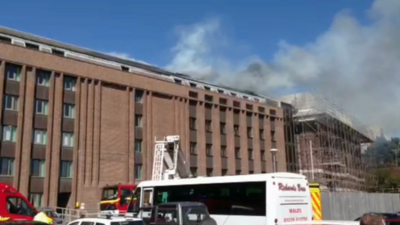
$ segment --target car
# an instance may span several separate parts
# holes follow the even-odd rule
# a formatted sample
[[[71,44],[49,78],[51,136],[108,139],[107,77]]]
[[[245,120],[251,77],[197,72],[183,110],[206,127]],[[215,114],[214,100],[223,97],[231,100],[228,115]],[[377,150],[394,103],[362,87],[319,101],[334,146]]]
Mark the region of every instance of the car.
[[[148,224],[155,225],[168,223],[172,223],[178,225],[184,225],[188,224],[193,225],[217,225],[216,221],[211,217],[206,206],[200,202],[171,202],[167,203],[162,203],[152,207],[144,207],[140,209],[137,215],[138,218],[142,218],[144,222]]]
[[[39,208],[38,210],[41,212],[43,212],[49,217],[53,219],[54,225],[60,225],[64,224],[64,220],[61,215],[58,214],[54,209],[50,208]]]
[[[389,219],[400,219],[400,214],[398,213],[376,213],[374,212],[374,214],[379,214],[383,216],[383,218],[384,216],[386,220]],[[358,218],[353,221],[360,221],[361,217],[358,217]],[[372,213],[373,213],[373,212],[369,212]]]
[[[82,218],[74,220],[68,223],[67,225],[146,225],[143,221],[143,220],[139,218],[135,218],[117,217],[106,216],[105,218]]]

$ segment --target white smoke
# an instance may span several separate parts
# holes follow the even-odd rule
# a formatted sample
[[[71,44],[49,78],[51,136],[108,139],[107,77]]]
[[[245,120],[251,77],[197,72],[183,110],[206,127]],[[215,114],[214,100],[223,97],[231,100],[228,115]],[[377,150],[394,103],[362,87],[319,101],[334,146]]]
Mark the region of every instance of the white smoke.
[[[329,29],[311,42],[303,46],[292,45],[282,40],[278,42],[279,49],[271,62],[266,62],[254,57],[245,58],[239,67],[237,62],[231,63],[225,58],[221,59],[221,55],[216,48],[224,39],[220,39],[221,26],[217,20],[208,21],[190,26],[180,30],[178,43],[172,50],[174,56],[167,68],[179,72],[184,73],[219,84],[231,85],[238,88],[247,89],[266,94],[280,93],[284,90],[323,90],[324,94],[333,98],[348,112],[368,126],[381,126],[388,135],[400,135],[400,4],[400,0],[376,0],[371,7],[368,14],[372,22],[367,25],[362,25],[348,13],[340,12],[336,15]]]

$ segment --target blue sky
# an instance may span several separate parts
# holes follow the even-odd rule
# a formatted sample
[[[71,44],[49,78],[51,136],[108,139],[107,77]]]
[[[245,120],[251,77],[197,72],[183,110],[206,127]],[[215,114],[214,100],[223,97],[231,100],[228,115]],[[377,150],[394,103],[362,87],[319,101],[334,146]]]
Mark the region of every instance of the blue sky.
[[[367,125],[383,127],[388,134],[400,135],[400,120],[396,108],[400,107],[399,77],[400,65],[398,61],[400,57],[400,32],[397,32],[400,21],[400,1],[396,0],[263,0],[246,1],[242,0],[143,0],[107,1],[79,0],[60,1],[48,0],[34,1],[3,1],[0,16],[0,25],[106,53],[116,53],[152,64],[188,74],[211,81],[267,94],[279,95],[302,91],[320,92],[331,97],[344,109]]]
[[[223,23],[225,33],[236,42],[247,46],[248,51],[265,59],[270,59],[277,49],[277,44],[282,38],[293,44],[303,44],[313,40],[329,27],[335,14],[344,9],[351,9],[357,17],[364,21],[363,13],[370,7],[372,0],[357,0],[353,1],[343,0],[322,1],[318,0],[294,1],[271,0],[267,1],[253,0],[249,5],[249,1],[229,0],[148,0],[114,1],[96,1],[92,0],[80,1],[76,0],[62,1],[45,0],[37,1],[3,1],[0,16],[1,25],[96,50],[108,52],[121,52],[130,54],[132,57],[162,66],[169,63],[171,56],[170,50],[178,40],[174,30],[177,26],[194,24],[210,18],[219,18]]]

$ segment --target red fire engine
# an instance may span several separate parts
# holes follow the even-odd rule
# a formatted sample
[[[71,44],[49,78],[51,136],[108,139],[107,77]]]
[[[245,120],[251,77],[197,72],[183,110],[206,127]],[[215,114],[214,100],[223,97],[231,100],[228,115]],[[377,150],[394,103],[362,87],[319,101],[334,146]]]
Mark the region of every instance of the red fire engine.
[[[14,221],[33,221],[37,218],[34,217],[39,213],[25,197],[13,187],[5,183],[0,183],[0,223]]]
[[[136,186],[137,185],[129,184],[124,185],[120,184],[117,184],[119,185],[106,186],[102,188],[102,195],[100,203],[100,209],[102,214],[110,214],[117,215],[126,213],[128,208],[129,202],[130,204],[132,194]]]

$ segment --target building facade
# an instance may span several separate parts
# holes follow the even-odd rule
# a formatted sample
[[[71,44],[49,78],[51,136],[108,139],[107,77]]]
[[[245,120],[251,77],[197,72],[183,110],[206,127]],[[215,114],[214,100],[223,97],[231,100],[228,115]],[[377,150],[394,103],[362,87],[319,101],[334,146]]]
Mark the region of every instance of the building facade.
[[[0,182],[12,184],[38,206],[74,206],[75,202],[85,203],[86,208],[94,208],[99,200],[102,186],[120,183],[136,183],[151,177],[155,139],[168,135],[180,135],[182,149],[193,173],[202,176],[214,176],[271,172],[272,168],[270,148],[278,148],[278,171],[286,171],[283,112],[279,102],[259,96],[255,96],[193,80],[188,76],[175,74],[147,65],[114,57],[0,27],[0,97],[3,101],[3,108],[0,112],[2,124],[2,138],[0,147],[1,167]]]

